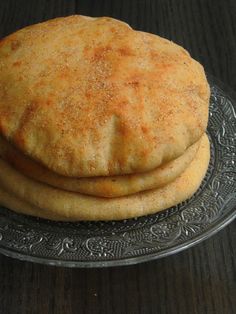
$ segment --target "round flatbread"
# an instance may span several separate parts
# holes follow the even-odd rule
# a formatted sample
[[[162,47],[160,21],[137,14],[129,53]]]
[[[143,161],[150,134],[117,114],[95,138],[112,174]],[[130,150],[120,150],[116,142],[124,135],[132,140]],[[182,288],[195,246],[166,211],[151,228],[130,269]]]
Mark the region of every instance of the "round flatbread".
[[[202,141],[196,156],[185,171],[174,181],[161,188],[138,193],[133,195],[110,199],[98,197],[87,196],[71,192],[62,191],[37,182],[25,177],[15,170],[1,159],[0,164],[1,169],[0,176],[0,185],[4,191],[13,196],[12,198],[2,192],[0,194],[0,203],[5,206],[22,213],[55,220],[65,220],[69,221],[84,220],[117,220],[130,218],[154,213],[175,205],[189,198],[198,188],[207,170],[210,156],[209,142],[207,136],[204,136],[204,140]],[[21,201],[17,202],[18,197]]]
[[[209,87],[202,66],[197,62],[181,47],[159,36],[134,30],[124,23],[111,18],[87,18],[80,16],[63,17],[25,28],[0,41],[0,133],[24,153],[53,171],[65,176],[78,177],[121,175],[149,171],[183,154],[185,150],[199,139],[205,131],[208,119]]]
[[[32,160],[24,155],[12,146],[11,144],[0,137],[0,157],[6,161],[23,174],[40,182],[45,183],[58,188],[69,191],[78,192],[83,194],[106,197],[117,197],[136,193],[138,192],[163,186],[172,181],[182,173],[194,158],[202,138],[197,142],[188,148],[184,154],[177,158],[155,169],[145,173],[125,175],[121,176],[100,177],[78,178],[72,178],[59,175],[49,170],[40,164]]]

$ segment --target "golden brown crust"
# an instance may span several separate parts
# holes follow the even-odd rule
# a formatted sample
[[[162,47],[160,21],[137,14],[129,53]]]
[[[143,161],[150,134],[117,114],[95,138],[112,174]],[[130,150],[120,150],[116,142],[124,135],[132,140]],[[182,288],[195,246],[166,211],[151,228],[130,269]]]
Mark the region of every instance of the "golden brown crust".
[[[193,159],[195,156],[203,137],[197,142],[187,149],[185,153],[179,157],[153,170],[143,173],[118,176],[97,177],[81,178],[74,178],[62,176],[51,171],[27,157],[16,149],[6,141],[0,137],[0,157],[6,161],[23,174],[37,181],[68,191],[78,192],[84,194],[105,197],[117,197],[136,193],[142,191],[161,187],[172,181],[183,172]]]
[[[117,220],[130,218],[154,213],[172,206],[189,198],[198,188],[207,170],[210,156],[209,143],[207,136],[204,137],[196,156],[187,169],[174,181],[161,188],[138,193],[133,195],[116,198],[107,199],[99,197],[86,196],[81,194],[64,191],[41,184],[22,175],[0,159],[0,165],[1,169],[0,176],[0,204],[18,212],[35,216],[56,220],[74,221],[79,220]]]
[[[12,142],[23,152],[55,172],[67,176],[82,177],[115,175],[149,171],[168,161],[180,156],[188,147],[199,139],[206,129],[208,114],[209,89],[202,66],[191,58],[183,48],[161,37],[133,30],[126,24],[110,18],[89,19],[79,16],[63,17],[25,28],[7,37],[0,42],[0,133]]]

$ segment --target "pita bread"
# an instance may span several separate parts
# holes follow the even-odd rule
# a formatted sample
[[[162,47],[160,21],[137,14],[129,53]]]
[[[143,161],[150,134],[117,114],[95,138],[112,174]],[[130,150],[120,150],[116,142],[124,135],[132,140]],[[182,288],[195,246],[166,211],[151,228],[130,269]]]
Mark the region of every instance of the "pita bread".
[[[202,66],[197,62],[181,47],[159,36],[133,30],[126,24],[111,18],[87,18],[80,16],[70,16],[27,27],[7,37],[0,42],[0,133],[22,152],[56,173],[71,177],[107,176],[146,172],[152,170],[169,161],[183,154],[188,147],[200,139],[206,128],[208,117],[209,87]]]
[[[210,156],[209,142],[207,136],[205,136],[195,157],[186,170],[175,180],[164,187],[139,193],[133,195],[110,199],[82,195],[71,192],[62,191],[37,182],[25,177],[15,170],[5,162],[0,159],[0,165],[1,169],[0,176],[0,184],[1,188],[0,197],[0,203],[5,206],[18,212],[49,219],[74,221],[79,220],[117,220],[150,214],[163,210],[185,200],[194,194],[198,188],[207,170]]]
[[[125,175],[121,176],[100,177],[80,178],[72,178],[59,175],[49,170],[38,163],[25,156],[6,141],[0,137],[0,155],[2,159],[6,161],[23,174],[35,180],[61,189],[90,195],[106,197],[115,197],[127,195],[150,189],[161,187],[172,181],[183,172],[193,159],[196,154],[197,150],[202,139],[188,148],[184,154],[177,158],[155,169],[145,173]]]

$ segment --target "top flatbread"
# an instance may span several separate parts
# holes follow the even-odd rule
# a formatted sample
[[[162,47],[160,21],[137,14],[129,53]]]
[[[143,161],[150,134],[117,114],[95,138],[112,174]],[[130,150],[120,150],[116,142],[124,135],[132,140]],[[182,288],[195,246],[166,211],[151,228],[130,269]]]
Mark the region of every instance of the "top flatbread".
[[[25,28],[7,37],[0,42],[0,131],[3,136],[12,142],[23,152],[55,172],[66,176],[79,177],[116,175],[149,171],[168,161],[180,156],[188,147],[199,139],[206,129],[208,114],[209,89],[202,66],[190,57],[183,48],[158,36],[133,30],[125,23],[109,18],[88,18],[80,16],[72,16],[53,20]]]

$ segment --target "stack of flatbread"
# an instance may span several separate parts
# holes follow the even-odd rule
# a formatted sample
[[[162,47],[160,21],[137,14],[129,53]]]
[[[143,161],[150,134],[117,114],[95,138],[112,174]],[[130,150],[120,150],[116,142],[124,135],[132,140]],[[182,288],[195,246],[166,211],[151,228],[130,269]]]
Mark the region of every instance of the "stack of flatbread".
[[[92,18],[80,16],[63,17],[25,28],[3,39],[0,44],[0,203],[14,211],[40,217],[57,220],[119,220],[154,213],[172,206],[189,198],[199,187],[208,167],[209,159],[209,141],[205,133],[208,119],[209,95],[209,88],[202,66],[197,62],[181,47],[159,36],[134,30],[123,22],[109,18]]]

